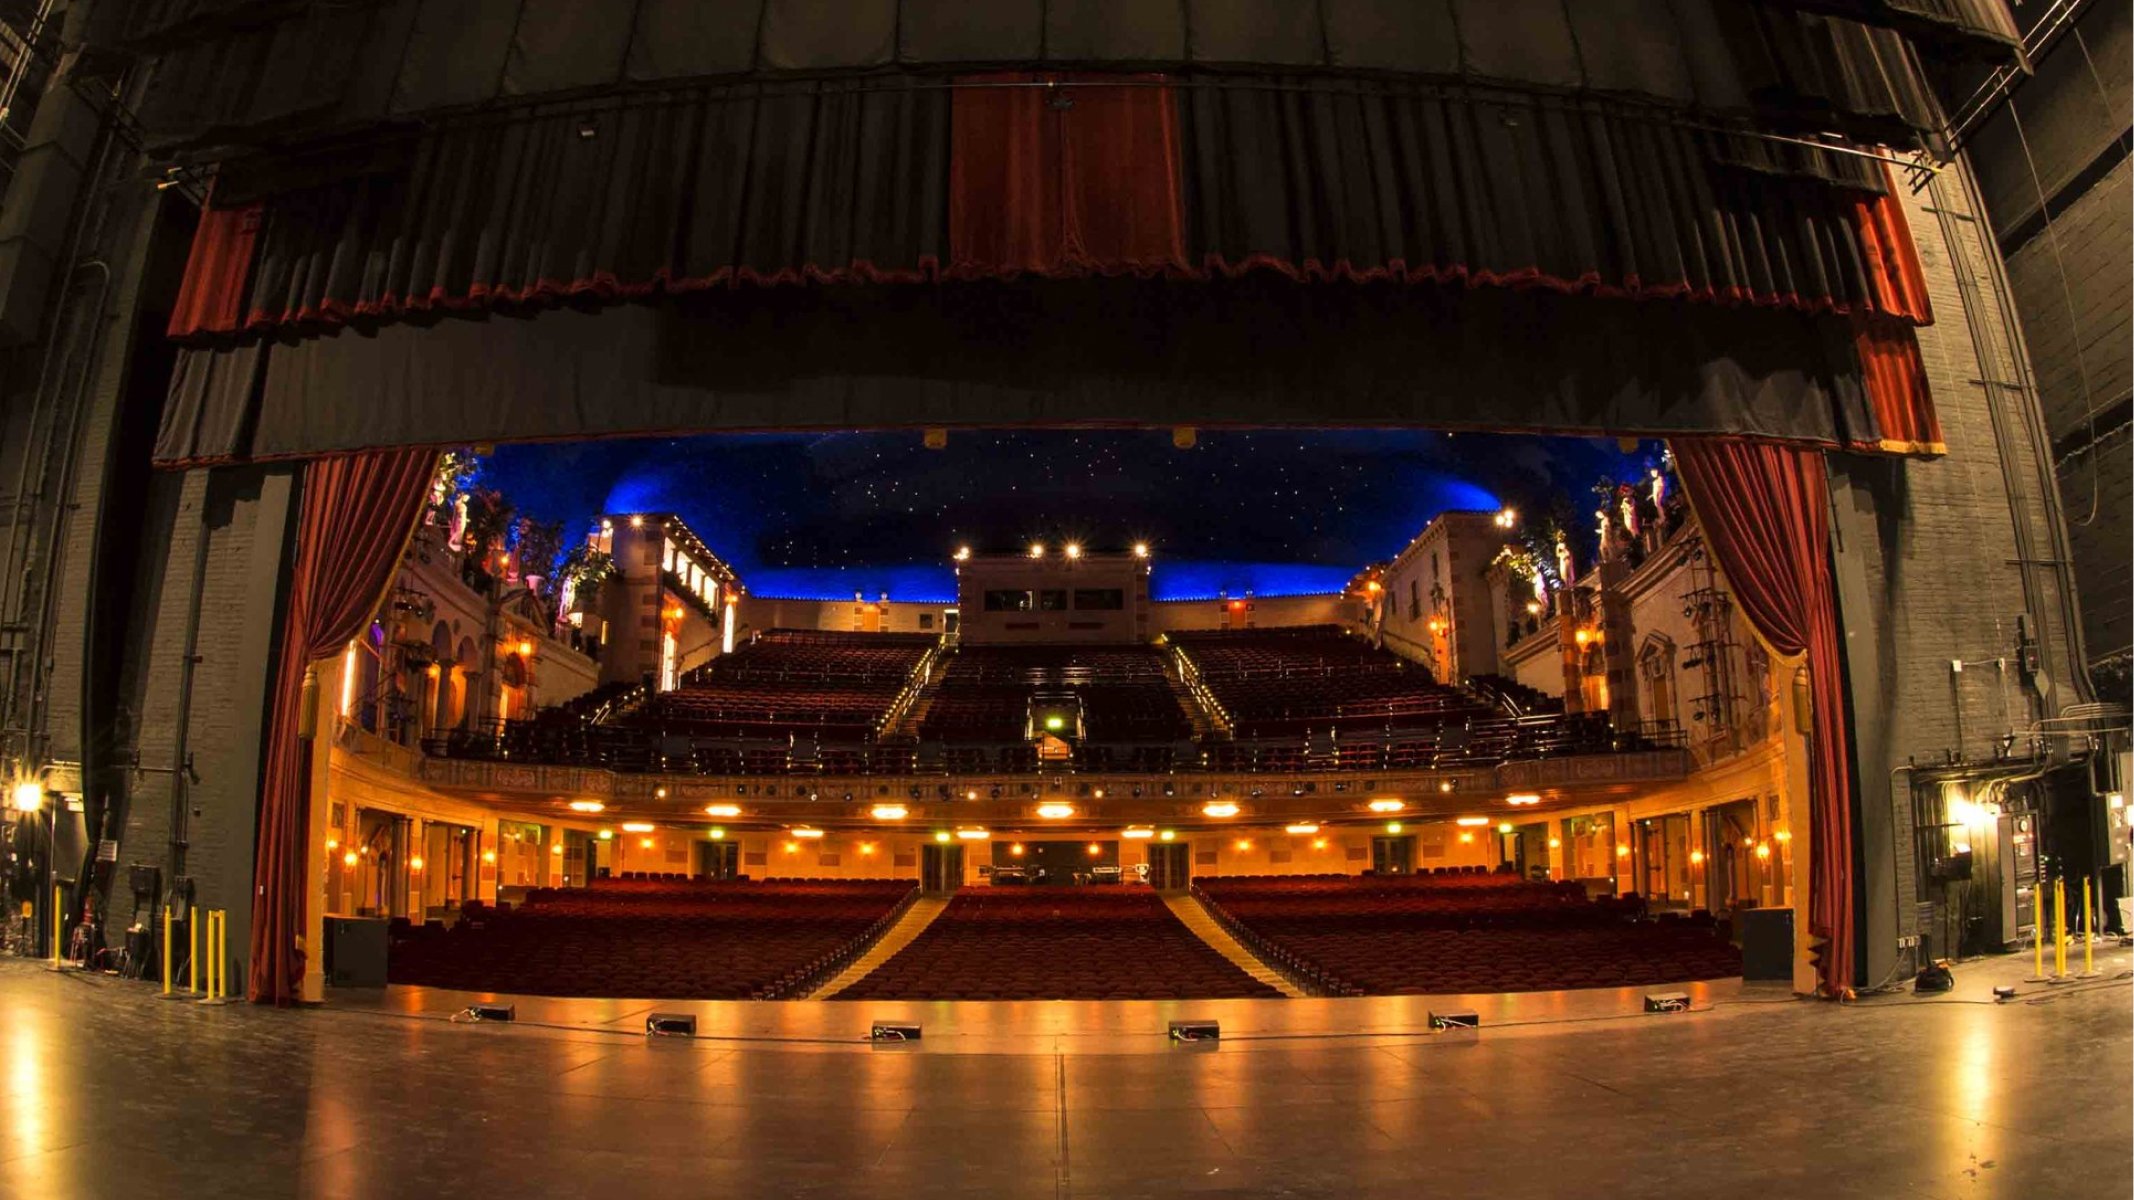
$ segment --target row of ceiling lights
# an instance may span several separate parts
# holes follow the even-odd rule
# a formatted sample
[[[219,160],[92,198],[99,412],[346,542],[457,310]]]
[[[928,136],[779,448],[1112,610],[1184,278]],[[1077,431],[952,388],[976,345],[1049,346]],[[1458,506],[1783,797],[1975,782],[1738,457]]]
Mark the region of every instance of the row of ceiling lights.
[[[1037,807],[1036,816],[1050,821],[1074,818],[1078,812],[1073,805],[1062,802],[1046,802]],[[1201,811],[1204,816],[1221,819],[1239,816],[1242,807],[1233,800],[1213,800],[1203,805]],[[885,821],[902,820],[909,816],[909,807],[899,803],[884,803],[871,806],[869,813],[871,819]],[[1392,798],[1381,798],[1370,801],[1367,806],[1371,812],[1381,814],[1397,813],[1405,810],[1407,802]],[[705,806],[705,814],[717,818],[734,818],[742,814],[740,806],[729,803],[715,803]],[[567,805],[572,811],[585,814],[596,814],[604,811],[607,805],[597,800],[573,800]],[[1516,794],[1506,797],[1506,804],[1516,807],[1538,805],[1541,797],[1531,794]],[[1461,817],[1456,821],[1464,826],[1489,824],[1489,818]],[[666,788],[660,788],[655,795],[665,799]]]

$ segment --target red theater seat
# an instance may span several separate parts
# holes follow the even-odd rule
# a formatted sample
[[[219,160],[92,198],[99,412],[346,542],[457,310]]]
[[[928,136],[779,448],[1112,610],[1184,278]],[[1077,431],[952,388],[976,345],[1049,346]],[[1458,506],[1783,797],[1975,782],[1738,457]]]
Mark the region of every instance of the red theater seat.
[[[1114,999],[1275,997],[1280,993],[1250,977],[1185,928],[1155,893],[1142,889],[1027,888],[1023,889],[965,888],[916,940],[833,999]]]
[[[631,872],[581,889],[533,889],[515,912],[469,912],[453,927],[416,926],[391,942],[387,976],[392,983],[532,995],[686,999],[769,998],[785,995],[848,961],[888,924],[917,886],[908,880],[745,883],[647,877]]]
[[[1708,920],[1644,920],[1644,903],[1636,897],[1587,899],[1580,884],[1526,882],[1510,876],[1461,867],[1456,873],[1397,877],[1300,876],[1203,878],[1194,885],[1224,923],[1259,954],[1336,994],[1499,992],[1658,984],[1740,975],[1741,955]]]

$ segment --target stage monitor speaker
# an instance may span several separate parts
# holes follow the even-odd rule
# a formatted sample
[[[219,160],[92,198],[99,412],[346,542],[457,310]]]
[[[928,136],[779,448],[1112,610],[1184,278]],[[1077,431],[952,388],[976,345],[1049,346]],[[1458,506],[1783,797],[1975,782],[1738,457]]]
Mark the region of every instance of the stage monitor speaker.
[[[698,1022],[693,1014],[668,1013],[652,1013],[646,1019],[646,1032],[648,1036],[695,1037]]]
[[[873,1022],[870,1031],[870,1040],[877,1042],[889,1042],[894,1043],[920,1040],[922,1035],[921,1027],[916,1023],[884,1022]]]
[[[1433,1011],[1428,1014],[1428,1027],[1434,1031],[1444,1031],[1462,1029],[1473,1030],[1479,1028],[1479,1017],[1476,1012],[1468,1010],[1441,1013]]]
[[[1756,908],[1736,911],[1734,918],[1741,938],[1744,980],[1751,982],[1791,981],[1793,976],[1794,912],[1789,908]]]
[[[54,811],[52,871],[55,882],[70,884],[78,883],[90,848],[84,812],[77,808],[71,808],[56,796],[48,796],[48,802],[58,805]]]
[[[476,1003],[468,1007],[466,1014],[476,1022],[514,1022],[516,1015],[515,1005],[506,1004]]]
[[[1179,1042],[1195,1042],[1220,1040],[1219,1022],[1209,1020],[1175,1020],[1168,1023],[1168,1035],[1171,1040]]]
[[[325,922],[325,969],[327,985],[335,987],[383,988],[387,981],[387,922],[381,919],[365,918],[326,917]]]
[[[1690,1011],[1691,999],[1687,993],[1677,992],[1668,993],[1649,993],[1644,996],[1644,1012],[1649,1013],[1673,1013]]]

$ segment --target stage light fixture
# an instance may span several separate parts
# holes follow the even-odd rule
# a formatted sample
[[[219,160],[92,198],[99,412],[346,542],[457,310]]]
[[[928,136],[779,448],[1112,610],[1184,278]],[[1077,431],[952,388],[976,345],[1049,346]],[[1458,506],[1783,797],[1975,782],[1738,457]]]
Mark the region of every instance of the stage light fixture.
[[[1133,840],[1146,840],[1155,836],[1155,830],[1145,827],[1129,827],[1121,831],[1122,838]]]
[[[1461,832],[1458,836],[1458,841],[1462,844],[1472,844],[1474,840],[1474,835],[1470,832]]]
[[[1368,803],[1369,810],[1375,813],[1391,813],[1403,811],[1406,804],[1401,800],[1385,798],[1373,800]]]
[[[1626,858],[1630,856],[1631,852],[1630,846],[1626,844],[1618,844],[1615,849],[1616,856],[1619,858]]]
[[[640,844],[641,849],[651,850],[654,846],[654,839],[648,837],[640,839]]]
[[[23,813],[34,813],[40,811],[44,804],[45,790],[41,784],[33,780],[25,780],[15,784],[10,793],[11,806],[15,811]]]
[[[955,835],[958,839],[967,840],[987,840],[990,836],[989,831],[980,827],[964,827],[956,830]]]
[[[1203,806],[1202,813],[1210,818],[1227,818],[1236,816],[1241,808],[1233,801],[1212,801]]]
[[[1102,852],[1100,844],[1092,842],[1087,845],[1087,851],[1088,855],[1093,857],[1100,856]]]
[[[1514,826],[1508,822],[1500,822],[1497,826],[1497,832],[1501,834],[1511,834],[1514,830]]]
[[[357,865],[359,857],[355,852],[351,851],[343,855],[342,861],[344,866],[351,868]]]
[[[642,529],[644,526],[644,517],[641,515],[632,515],[629,519],[630,527],[634,529]]]
[[[614,831],[611,829],[603,829],[598,831],[597,836],[599,840],[606,841],[611,841],[614,837]]]
[[[1009,849],[1010,856],[1021,857],[1025,852],[1025,848],[1021,842],[1011,843]]]
[[[707,815],[719,818],[731,818],[738,817],[742,812],[738,805],[722,803],[706,805],[705,811]]]
[[[668,790],[665,786],[660,786],[655,788],[655,799],[665,799],[668,795]]]
[[[1135,557],[1145,559],[1149,557],[1150,549],[1148,544],[1144,542],[1138,542],[1133,545],[1132,550]]]
[[[794,827],[790,832],[793,837],[811,840],[824,838],[824,832],[820,829],[806,826]]]
[[[874,805],[870,810],[870,815],[877,820],[902,820],[909,814],[906,805],[891,803]]]
[[[484,850],[481,857],[484,864],[493,865],[497,860],[497,856],[495,850]]]
[[[1489,825],[1489,818],[1477,816],[1463,816],[1455,819],[1455,824],[1464,827],[1479,827]]]
[[[1319,826],[1315,823],[1302,823],[1292,824],[1285,827],[1285,832],[1291,835],[1296,835],[1300,836],[1316,834],[1319,830]]]
[[[1397,821],[1386,823],[1385,829],[1388,834],[1397,835],[1403,831],[1403,824]]]
[[[1030,558],[1034,559],[1038,559],[1043,557],[1045,550],[1043,543],[1031,543],[1028,553]]]
[[[1703,864],[1706,858],[1704,852],[1700,849],[1696,849],[1689,853],[1688,859],[1691,865],[1695,866]]]
[[[972,551],[968,545],[964,545],[958,547],[954,555],[955,561],[967,561],[971,557]]]
[[[419,872],[423,869],[424,861],[420,856],[411,857],[408,864],[411,872]]]
[[[1322,850],[1327,848],[1328,844],[1328,839],[1322,837],[1320,838],[1315,838],[1312,844],[1314,849]]]
[[[1438,785],[1438,789],[1441,794],[1449,794],[1455,790],[1455,782],[1451,780],[1441,780]]]
[[[1514,794],[1506,797],[1505,802],[1511,806],[1531,806],[1540,804],[1541,796],[1533,794]]]
[[[1171,842],[1175,840],[1176,836],[1175,830],[1162,830],[1158,835],[1158,839],[1163,842]]]
[[[605,806],[602,802],[591,800],[574,800],[567,805],[572,811],[591,814],[604,811]]]
[[[1037,814],[1040,818],[1049,819],[1064,819],[1072,817],[1076,811],[1071,805],[1062,803],[1046,803],[1037,808]]]
[[[1082,548],[1079,543],[1070,542],[1065,545],[1064,552],[1067,558],[1072,559],[1080,559],[1082,552]]]
[[[949,843],[952,839],[952,835],[946,831],[937,831],[934,835],[934,840],[938,843]]]
[[[708,834],[709,839],[716,841],[724,840],[727,831],[722,827],[715,826],[709,829]]]
[[[654,824],[645,822],[626,822],[621,827],[624,832],[633,833],[647,833],[655,831],[656,827]]]

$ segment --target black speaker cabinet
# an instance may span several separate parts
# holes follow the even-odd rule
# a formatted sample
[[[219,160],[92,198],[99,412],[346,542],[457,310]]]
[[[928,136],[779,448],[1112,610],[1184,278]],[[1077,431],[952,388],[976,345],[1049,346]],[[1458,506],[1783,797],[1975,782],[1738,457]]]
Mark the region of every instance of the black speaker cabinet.
[[[326,950],[325,969],[328,986],[336,987],[384,987],[387,981],[387,923],[384,919],[328,917],[325,921]]]
[[[1739,929],[1742,948],[1744,981],[1791,981],[1793,975],[1794,914],[1791,908],[1759,908],[1736,911],[1733,918]]]

